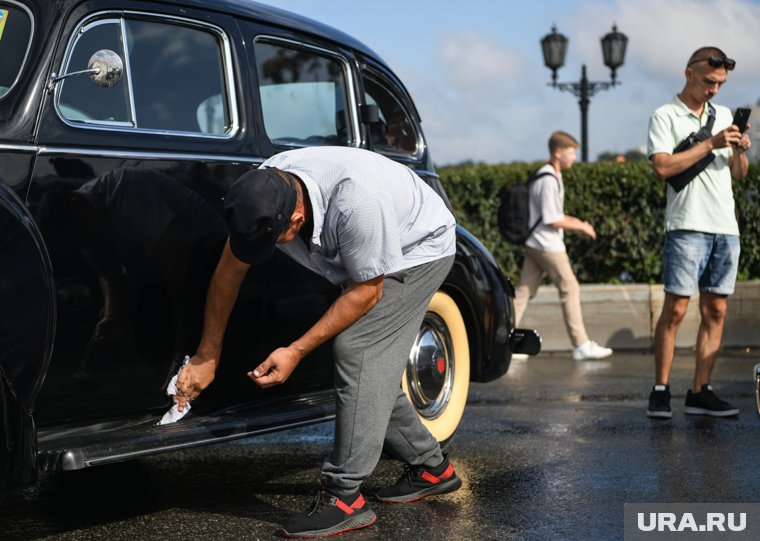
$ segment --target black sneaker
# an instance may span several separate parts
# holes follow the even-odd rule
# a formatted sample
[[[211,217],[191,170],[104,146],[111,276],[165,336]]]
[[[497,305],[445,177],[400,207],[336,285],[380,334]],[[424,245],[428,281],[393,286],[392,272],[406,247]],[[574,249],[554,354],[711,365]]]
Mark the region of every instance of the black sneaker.
[[[686,414],[697,415],[707,415],[717,417],[721,417],[734,416],[739,414],[739,409],[727,402],[719,398],[713,391],[711,385],[707,384],[703,384],[699,393],[694,393],[690,390],[687,391],[684,410]]]
[[[428,496],[448,493],[458,490],[462,483],[456,474],[453,467],[445,455],[443,462],[435,468],[427,468],[423,466],[417,466],[405,465],[405,471],[394,485],[377,490],[375,495],[378,500],[385,502],[398,503],[413,502]]]
[[[647,414],[648,417],[653,418],[672,418],[672,412],[670,407],[671,393],[670,395],[669,385],[658,384],[653,386],[653,388],[649,396],[649,404]]]
[[[347,531],[367,527],[375,522],[376,516],[362,495],[358,492],[354,498],[348,498],[350,504],[320,489],[316,495],[309,509],[290,518],[284,525],[280,532],[284,537],[293,538],[316,538],[332,536]]]

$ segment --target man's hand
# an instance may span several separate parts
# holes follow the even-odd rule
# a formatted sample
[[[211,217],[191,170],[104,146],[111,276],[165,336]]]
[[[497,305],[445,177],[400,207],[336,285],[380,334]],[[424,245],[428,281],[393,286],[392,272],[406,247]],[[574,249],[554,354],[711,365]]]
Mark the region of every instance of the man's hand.
[[[302,359],[315,349],[340,333],[369,311],[381,300],[385,276],[381,275],[364,282],[351,282],[317,322],[301,337],[285,348],[279,348],[272,352],[266,360],[253,370],[248,375],[260,388],[268,388],[285,382],[290,376]]]
[[[593,240],[596,240],[596,232],[592,224],[587,221],[583,221],[581,225],[580,231],[587,236]]]
[[[733,180],[740,180],[746,177],[749,167],[749,162],[745,153],[751,146],[751,142],[747,133],[741,133],[734,124],[728,129],[733,129],[736,135],[735,139],[732,139],[731,142],[733,153],[729,160],[729,165],[731,172],[731,176]],[[751,127],[748,123],[747,130]]]
[[[187,404],[198,397],[202,391],[206,389],[214,379],[216,370],[218,363],[218,359],[208,358],[202,358],[196,354],[190,360],[182,369],[177,380],[177,393],[173,399],[178,406],[179,411],[182,412]]]
[[[749,129],[751,128],[751,124],[747,124],[745,131],[741,134],[741,138],[739,142],[734,145],[734,150],[741,152],[746,152],[751,146],[751,140],[748,134]]]
[[[266,360],[253,370],[247,374],[259,387],[266,388],[281,384],[287,380],[303,358],[301,354],[292,347],[286,348],[279,348],[272,352]]]
[[[188,402],[198,397],[213,381],[222,351],[222,344],[228,319],[237,298],[240,286],[250,266],[236,258],[232,252],[228,240],[225,245],[218,264],[210,283],[206,302],[203,333],[198,347],[198,351],[182,369],[177,382],[177,393],[174,397],[174,401],[178,406],[179,412],[183,411]]]
[[[551,227],[564,229],[570,231],[577,231],[587,236],[593,240],[596,240],[596,233],[595,229],[591,223],[569,215],[565,215],[562,219],[549,224]]]
[[[723,148],[732,145],[739,145],[743,139],[743,135],[735,125],[732,125],[712,136],[712,142],[713,148]]]

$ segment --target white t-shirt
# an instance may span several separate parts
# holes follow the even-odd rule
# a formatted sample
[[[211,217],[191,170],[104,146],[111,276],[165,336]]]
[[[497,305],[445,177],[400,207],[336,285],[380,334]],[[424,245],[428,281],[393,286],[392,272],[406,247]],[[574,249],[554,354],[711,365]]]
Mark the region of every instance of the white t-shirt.
[[[280,153],[264,162],[261,167],[275,167],[298,176],[306,186],[313,213],[313,231],[308,248],[298,235],[293,241],[276,246],[297,262],[336,284],[342,284],[348,281],[360,282],[453,255],[456,248],[455,219],[439,195],[409,168],[373,152],[350,147],[310,147]]]
[[[562,228],[558,228],[547,225],[561,220],[565,217],[564,210],[564,187],[561,173],[557,172],[551,164],[546,164],[538,170],[536,174],[547,172],[552,174],[543,176],[531,183],[530,191],[529,222],[532,226],[540,218],[540,222],[526,242],[527,246],[543,252],[565,252],[566,248],[563,239],[564,233]]]
[[[739,229],[735,215],[731,173],[728,162],[733,152],[731,146],[714,150],[715,158],[707,167],[678,193],[668,184],[667,190],[666,221],[666,231],[677,230],[691,230],[705,233],[739,235]],[[708,109],[706,105],[700,119],[676,96],[672,101],[657,108],[650,118],[648,138],[648,157],[658,153],[672,154],[673,148],[691,133],[696,132],[708,121]],[[732,114],[728,108],[713,104],[716,111],[716,119],[711,133],[715,134],[732,124]]]

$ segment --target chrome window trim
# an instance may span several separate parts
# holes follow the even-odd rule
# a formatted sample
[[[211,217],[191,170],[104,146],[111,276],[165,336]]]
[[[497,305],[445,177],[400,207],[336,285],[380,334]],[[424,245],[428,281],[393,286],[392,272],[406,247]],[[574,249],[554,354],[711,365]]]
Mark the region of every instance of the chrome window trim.
[[[127,77],[128,93],[129,97],[130,111],[132,127],[135,128],[138,126],[134,95],[134,91],[132,81],[131,62],[130,55],[125,52],[129,50],[128,35],[126,29],[125,19],[122,16],[119,20],[122,44],[125,50],[124,59],[124,67]]]
[[[35,36],[35,21],[31,11],[28,7],[14,0],[2,0],[2,3],[15,6],[25,12],[29,18],[30,22],[30,33],[24,57],[14,80],[2,96],[0,96],[0,100],[4,99],[12,90],[18,82],[26,66],[30,51],[32,42]]]
[[[416,134],[416,143],[414,152],[406,152],[379,150],[372,149],[382,155],[395,158],[416,161],[420,160],[424,153],[424,140],[421,127],[414,114],[411,114],[404,101],[398,99],[397,93],[391,91],[393,84],[381,71],[369,66],[363,66],[360,70],[359,75],[362,79],[362,90],[366,94],[363,78],[365,73],[379,85],[385,89],[399,104],[408,118],[410,119],[414,127]],[[368,146],[372,142],[368,140]],[[364,95],[362,102],[364,104]]]
[[[345,78],[347,103],[350,123],[352,129],[348,147],[361,147],[360,129],[356,107],[355,80],[349,59],[337,52],[321,47],[296,40],[268,34],[261,34],[254,36],[252,50],[255,64],[255,46],[258,41],[279,44],[286,44],[298,49],[307,49],[334,58],[342,64]],[[293,143],[273,142],[265,132],[269,142],[276,146],[300,148],[310,146]],[[258,107],[262,107],[259,86],[256,91],[259,97]]]
[[[123,46],[126,54],[126,32],[123,32],[125,15],[161,22],[171,21],[180,23],[185,26],[198,28],[212,32],[219,38],[224,74],[223,80],[226,85],[225,92],[229,115],[229,130],[223,134],[210,134],[169,130],[150,129],[135,127],[131,124],[122,122],[94,121],[73,121],[64,117],[59,108],[60,90],[63,85],[57,85],[55,89],[54,110],[61,121],[68,126],[79,129],[175,136],[208,140],[231,140],[240,132],[240,124],[230,40],[224,29],[214,24],[167,14],[125,10],[121,11],[107,10],[93,13],[80,22],[67,43],[62,73],[66,73],[75,46],[81,34],[97,24],[104,24],[108,21],[114,21],[121,25]],[[130,111],[135,111],[134,100],[131,78],[131,72],[128,71]],[[130,60],[125,60],[128,66]]]
[[[92,120],[81,120],[77,121],[69,119],[60,111],[60,98],[66,83],[65,78],[55,88],[54,101],[54,108],[59,117],[69,126],[78,127],[85,125],[117,127],[125,127],[134,128],[134,120],[122,121]],[[88,31],[93,28],[110,24],[119,25],[119,31],[122,32],[123,28],[120,22],[123,19],[118,18],[108,18],[98,19],[90,23],[86,23],[90,18],[85,19],[82,23],[72,35],[62,68],[61,73],[68,73],[72,54],[82,36]],[[124,34],[122,33],[120,40],[123,46],[123,40]],[[130,93],[129,98],[131,104],[132,97]]]
[[[220,155],[183,152],[162,152],[130,151],[106,149],[89,149],[85,148],[50,146],[44,145],[37,147],[26,147],[30,150],[36,151],[39,156],[51,157],[58,156],[86,156],[90,157],[147,160],[167,160],[209,162],[228,162],[238,164],[245,164],[260,165],[268,158],[256,156],[232,155]],[[4,147],[0,146],[0,151]]]

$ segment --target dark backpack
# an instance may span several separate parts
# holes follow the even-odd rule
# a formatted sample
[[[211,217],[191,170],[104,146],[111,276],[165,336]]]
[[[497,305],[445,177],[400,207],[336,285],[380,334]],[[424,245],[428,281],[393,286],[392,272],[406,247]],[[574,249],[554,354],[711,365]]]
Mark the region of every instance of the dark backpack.
[[[529,222],[529,195],[531,183],[544,176],[554,176],[551,172],[545,171],[540,173],[533,173],[526,182],[513,185],[505,190],[503,199],[498,210],[498,223],[499,229],[504,239],[513,244],[520,245],[524,244],[541,221],[541,217],[531,226]]]

